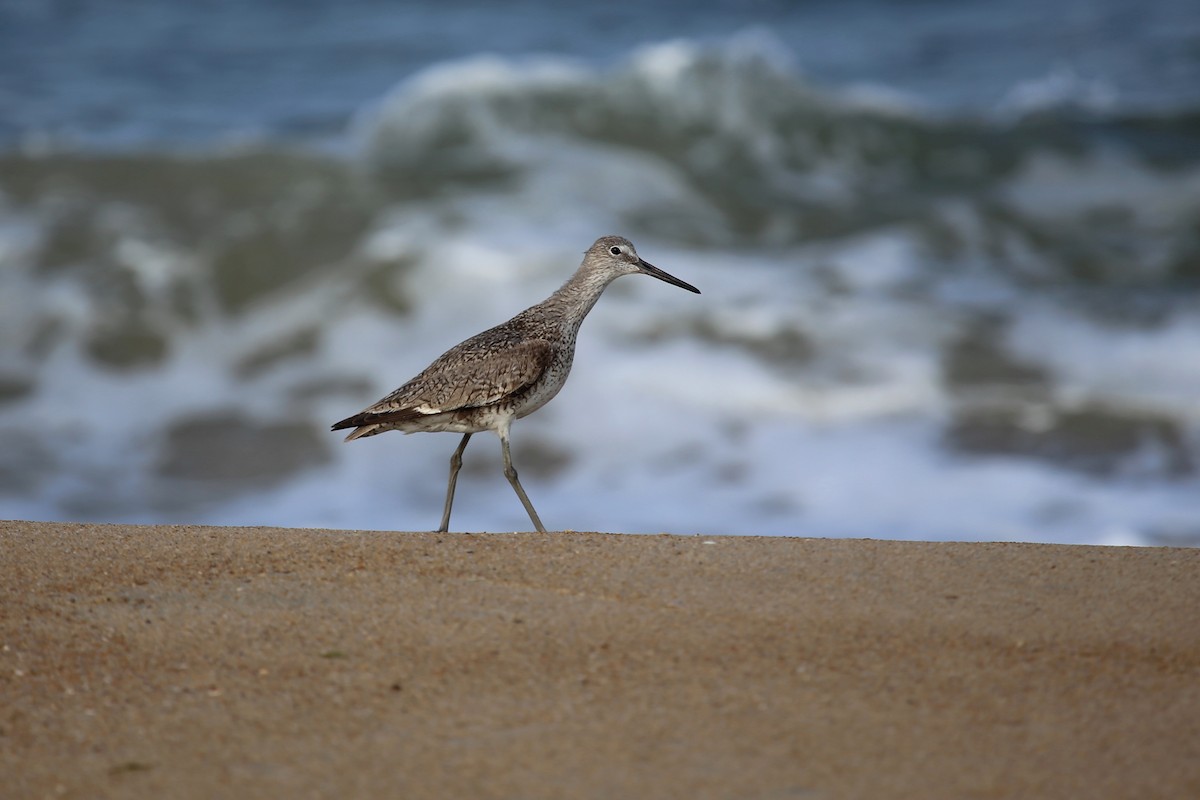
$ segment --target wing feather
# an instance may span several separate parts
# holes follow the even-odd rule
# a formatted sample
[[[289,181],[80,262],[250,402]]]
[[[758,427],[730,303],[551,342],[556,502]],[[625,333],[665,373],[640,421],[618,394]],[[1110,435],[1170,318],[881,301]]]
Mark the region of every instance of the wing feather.
[[[335,424],[333,430],[376,424],[399,423],[430,415],[491,405],[530,386],[540,378],[551,363],[553,348],[548,341],[537,339],[523,339],[515,341],[490,341],[487,348],[463,350],[457,348],[445,354],[409,382],[361,412]]]

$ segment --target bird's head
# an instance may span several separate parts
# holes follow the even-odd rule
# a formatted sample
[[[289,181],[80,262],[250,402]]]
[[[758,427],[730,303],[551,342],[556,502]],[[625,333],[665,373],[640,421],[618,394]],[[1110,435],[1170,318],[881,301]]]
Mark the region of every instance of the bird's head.
[[[701,293],[697,288],[675,277],[640,258],[633,245],[629,240],[619,236],[605,236],[598,239],[587,251],[585,260],[617,275],[632,274],[645,274],[695,293]]]

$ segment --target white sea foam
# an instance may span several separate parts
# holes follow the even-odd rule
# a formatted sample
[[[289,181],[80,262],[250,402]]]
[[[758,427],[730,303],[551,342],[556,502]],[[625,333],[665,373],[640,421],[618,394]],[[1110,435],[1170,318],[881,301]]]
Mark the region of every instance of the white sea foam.
[[[1033,152],[1025,159],[1021,169],[1006,186],[1003,196],[1018,207],[1042,219],[1064,219],[1090,211],[1119,209],[1150,225],[1163,226],[1194,218],[1200,211],[1200,167],[1164,171],[1151,168],[1129,155],[1110,148],[1103,148],[1085,158],[1070,158],[1046,152]]]
[[[1014,351],[1030,361],[1046,366],[1059,378],[1060,391],[1070,398],[1088,398],[1116,406],[1162,413],[1200,422],[1200,317],[1193,313],[1179,313],[1155,326],[1134,329],[1105,326],[1069,310],[1044,304],[1032,304],[1012,328],[1008,340]]]
[[[1111,83],[1101,79],[1085,77],[1069,65],[1059,64],[1043,75],[1020,81],[1007,92],[998,105],[998,109],[1003,113],[1026,114],[1046,111],[1064,107],[1080,108],[1095,111],[1109,111],[1117,105],[1118,93]]]
[[[626,232],[647,260],[702,288],[700,297],[640,276],[616,281],[583,326],[574,373],[558,400],[513,428],[514,454],[526,488],[550,527],[651,532],[869,536],[1137,543],[1196,539],[1200,506],[1192,472],[1173,469],[1154,440],[1111,457],[1120,468],[1087,471],[1021,450],[956,447],[949,431],[973,398],[948,375],[948,351],[976,328],[995,327],[995,348],[1038,376],[1036,401],[1018,408],[1012,434],[1052,434],[1057,412],[1089,405],[1165,415],[1191,444],[1199,426],[1200,316],[1187,306],[1144,329],[1110,324],[1008,277],[1006,270],[1036,262],[1054,279],[1055,253],[1010,216],[1077,223],[1095,210],[1124,209],[1139,231],[1177,230],[1198,206],[1195,169],[1164,173],[1103,148],[1067,161],[1035,142],[1019,153],[1017,170],[988,170],[987,146],[912,111],[898,122],[859,97],[815,93],[786,61],[749,47],[674,42],[646,48],[608,70],[565,62],[478,58],[433,68],[402,84],[358,121],[360,170],[398,179],[348,253],[232,314],[201,290],[195,311],[175,314],[171,303],[180,282],[202,281],[210,239],[187,249],[118,208],[106,223],[115,244],[94,257],[144,295],[151,323],[168,334],[163,363],[140,369],[106,367],[85,356],[87,336],[109,314],[88,270],[34,273],[38,218],[0,228],[2,358],[38,378],[29,393],[0,407],[6,432],[38,431],[56,465],[34,489],[0,498],[0,516],[301,525],[396,529],[432,527],[439,518],[453,437],[387,435],[343,445],[325,427],[395,388],[459,340],[513,315],[558,288],[596,235]],[[233,480],[196,490],[157,474],[172,425],[233,409],[253,423],[298,422],[320,430],[322,455],[275,487],[245,492]],[[502,475],[495,438],[480,435],[468,451],[454,516],[456,529],[524,529],[529,521]],[[968,166],[935,191],[910,175],[912,143]],[[266,347],[308,330],[310,343],[253,371],[242,368]],[[58,337],[41,356],[29,342],[47,319]],[[381,287],[412,304],[402,312],[378,301]],[[715,111],[713,126],[690,129]]]
[[[769,290],[765,264],[749,264],[740,273],[712,266],[735,255],[691,254],[651,240],[640,243],[641,253],[703,287],[701,298],[671,294],[670,288],[637,278],[624,279],[625,290],[607,295],[583,328],[576,370],[559,400],[513,429],[518,466],[525,441],[570,454],[570,463],[555,476],[527,475],[524,480],[548,525],[580,529],[797,535],[840,535],[1093,541],[1139,543],[1141,532],[1187,514],[1184,487],[1121,485],[1077,476],[1014,458],[984,460],[948,457],[936,447],[941,406],[938,376],[924,367],[869,389],[835,385],[824,392],[728,349],[711,349],[690,341],[631,345],[608,335],[636,329],[664,316],[685,315],[712,299],[746,293],[752,285]],[[339,487],[336,498],[289,487],[271,508],[292,507],[297,515],[324,524],[354,527],[429,527],[438,515],[451,439],[391,436],[338,449],[336,464],[302,483]],[[377,320],[386,329],[367,336],[361,318],[344,345],[361,352],[363,340],[381,343],[358,354],[353,364],[377,374],[388,359],[386,340],[424,341],[444,328],[442,302],[475,319],[498,319],[514,310],[512,290],[462,293],[460,284],[430,298],[430,310],[405,323]],[[523,511],[499,474],[498,445],[483,436],[468,452],[468,463],[486,464],[485,472],[470,471],[461,483],[455,526],[478,530],[526,527]],[[756,294],[756,313],[727,325],[740,332],[770,330],[770,317],[790,301]],[[460,257],[478,263],[485,236],[437,268],[457,272]],[[481,263],[493,263],[498,275],[515,275],[521,255],[493,255]],[[400,378],[424,365],[409,352],[396,369]],[[536,258],[542,264],[571,257],[563,252]],[[560,276],[550,270],[540,280],[545,290]]]

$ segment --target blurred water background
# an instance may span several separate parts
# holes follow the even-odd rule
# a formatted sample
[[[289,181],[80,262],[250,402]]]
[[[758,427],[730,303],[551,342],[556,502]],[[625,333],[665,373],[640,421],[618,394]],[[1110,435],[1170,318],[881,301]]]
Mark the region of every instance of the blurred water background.
[[[514,428],[514,461],[547,526],[591,530],[1153,544],[1200,544],[1200,21],[1194,0],[633,3],[471,2],[64,2],[0,0],[0,518],[428,529],[438,522],[453,436],[391,434],[344,446],[327,425],[389,392],[454,343],[539,301],[566,279],[597,235],[627,234],[647,260],[702,288],[698,297],[642,277],[618,280],[585,323],[572,379],[556,401]],[[469,448],[453,521],[466,530],[524,529],[529,521],[500,473],[498,445],[490,435]]]

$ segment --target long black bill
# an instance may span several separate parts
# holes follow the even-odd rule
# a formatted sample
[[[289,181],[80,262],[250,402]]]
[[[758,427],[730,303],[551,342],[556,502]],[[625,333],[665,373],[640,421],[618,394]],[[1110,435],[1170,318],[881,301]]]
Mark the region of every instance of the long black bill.
[[[700,294],[700,290],[693,286],[679,279],[643,260],[639,259],[639,265],[643,273],[654,277],[668,283],[698,294]]]

